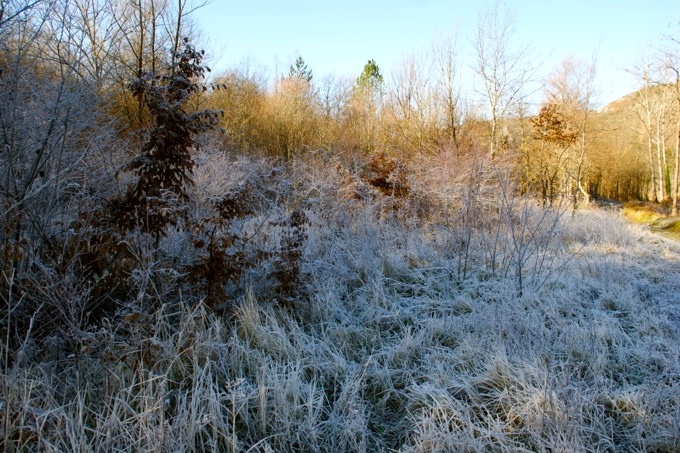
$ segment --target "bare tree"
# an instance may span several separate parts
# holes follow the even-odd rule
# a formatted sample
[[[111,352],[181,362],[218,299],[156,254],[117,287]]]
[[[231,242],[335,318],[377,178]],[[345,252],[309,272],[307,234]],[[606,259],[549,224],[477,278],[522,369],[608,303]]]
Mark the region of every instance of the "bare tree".
[[[320,131],[322,146],[330,148],[338,141],[341,134],[341,125],[343,112],[345,112],[352,96],[352,91],[353,81],[349,77],[339,78],[332,74],[328,74],[319,79],[317,95],[318,94],[321,113],[321,121],[323,125]]]
[[[502,121],[512,114],[514,109],[519,107],[527,94],[524,90],[532,79],[536,71],[530,60],[529,46],[514,47],[514,43],[516,32],[514,15],[502,6],[501,2],[496,2],[489,11],[479,16],[474,46],[477,54],[476,71],[484,86],[480,91],[486,100],[488,117],[490,123],[489,140],[489,154],[491,158],[495,157],[498,150],[500,127]]]
[[[342,127],[345,131],[342,146],[350,151],[352,159],[356,158],[356,152],[363,154],[374,152],[383,138],[381,121],[385,107],[385,93],[384,80],[379,67],[374,60],[369,60],[364,66],[362,71],[354,82],[349,94],[342,116]]]
[[[678,202],[680,187],[680,39],[671,38],[670,42],[674,45],[664,53],[664,64],[670,76],[669,81],[674,96],[675,106],[674,124],[676,131],[674,153],[674,171],[672,197],[672,215],[678,216]]]
[[[460,80],[460,63],[457,48],[457,38],[454,34],[443,38],[433,44],[432,53],[435,75],[435,94],[443,127],[447,134],[449,142],[456,148],[460,145],[460,130],[463,120]]]
[[[19,0],[0,0],[0,30],[8,24],[26,14],[42,3],[46,3],[46,0],[35,0],[27,2],[23,2]]]
[[[650,184],[649,199],[661,201],[657,188],[662,185],[662,181],[657,179],[654,154],[653,150],[654,124],[654,113],[657,109],[658,100],[654,93],[653,68],[651,62],[647,62],[631,71],[638,79],[642,86],[636,93],[635,102],[635,113],[642,128],[640,132],[645,135],[647,144],[647,157],[649,166]]]
[[[88,176],[83,170],[89,153],[108,141],[99,134],[105,129],[98,116],[100,100],[94,91],[81,81],[70,65],[54,60],[51,50],[69,47],[68,33],[51,34],[50,22],[55,4],[46,2],[32,10],[30,15],[13,24],[4,23],[13,33],[11,44],[1,50],[0,60],[5,62],[0,84],[0,144],[3,153],[0,162],[0,206],[4,214],[0,244],[3,253],[0,262],[1,270],[13,269],[22,272],[33,257],[47,246],[64,215],[69,196],[64,195],[63,189],[69,185],[74,192],[86,184]]]
[[[389,123],[390,134],[393,139],[393,144],[402,151],[406,151],[412,154],[426,150],[429,132],[433,122],[435,106],[431,94],[431,67],[426,60],[415,55],[411,55],[403,60],[393,77],[388,99]]]
[[[333,119],[338,120],[351,94],[351,82],[349,78],[341,79],[332,74],[328,74],[320,79],[318,92],[324,117],[329,120]]]
[[[569,122],[577,129],[578,134],[573,147],[573,154],[570,158],[571,167],[568,171],[575,187],[571,191],[574,210],[578,206],[578,195],[579,191],[587,205],[590,196],[583,184],[584,176],[587,165],[586,159],[590,138],[590,120],[592,115],[595,90],[596,59],[594,56],[590,62],[575,60],[571,58],[565,59],[549,77],[546,83],[546,95],[548,102],[559,106],[562,113],[566,114]]]
[[[46,35],[59,37],[59,39],[45,39],[51,59],[59,65],[65,66],[83,83],[94,86],[99,94],[110,88],[113,82],[116,69],[116,58],[120,50],[122,33],[113,20],[111,6],[109,0],[55,0],[52,4]]]
[[[174,1],[174,5],[168,5],[164,10],[164,17],[165,31],[171,40],[173,50],[172,55],[178,55],[183,42],[183,38],[188,37],[197,44],[201,45],[198,39],[196,27],[193,21],[192,16],[195,11],[211,3],[213,0],[163,0],[167,2]]]
[[[315,91],[311,82],[294,76],[279,79],[276,84],[275,91],[268,99],[266,107],[266,121],[268,138],[270,150],[276,155],[286,160],[290,160],[300,151],[306,147],[315,145],[318,132],[317,120],[319,108]]]
[[[93,24],[100,20],[96,40],[91,37],[96,35],[91,31],[92,27],[81,25],[86,31],[85,50],[101,48],[105,44],[110,51],[100,53],[106,56],[115,70],[110,75],[116,85],[119,107],[123,117],[132,129],[149,126],[150,118],[144,114],[144,106],[139,100],[132,99],[127,88],[131,80],[140,78],[148,72],[157,74],[172,67],[174,56],[180,54],[174,50],[180,49],[185,36],[195,42],[190,13],[205,5],[207,1],[193,3],[189,0],[133,0],[113,2],[109,0],[61,0],[68,3],[76,2],[85,13],[79,14],[84,17],[78,21],[84,24]],[[90,11],[102,11],[96,15],[81,6],[91,4]],[[99,47],[91,43],[100,43]]]

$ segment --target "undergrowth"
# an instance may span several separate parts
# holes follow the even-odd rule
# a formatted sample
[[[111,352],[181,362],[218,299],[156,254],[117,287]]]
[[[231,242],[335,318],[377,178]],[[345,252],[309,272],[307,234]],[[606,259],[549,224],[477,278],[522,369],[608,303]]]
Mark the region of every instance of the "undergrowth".
[[[481,163],[444,185],[427,173],[383,157],[356,171],[324,153],[282,169],[254,159],[235,160],[207,154],[200,157],[188,215],[207,220],[186,235],[173,229],[159,244],[158,258],[127,276],[129,300],[95,322],[82,313],[93,283],[43,278],[42,298],[36,298],[5,273],[0,409],[1,445],[5,451],[121,451],[334,452],[391,451],[414,452],[477,451],[678,451],[680,447],[680,341],[678,245],[627,224],[618,213],[586,209],[565,216],[561,209],[545,210],[531,200],[511,197],[511,189],[492,185],[503,175]],[[38,324],[42,310],[51,312],[59,306],[66,311],[59,319],[72,321],[48,331]],[[39,309],[22,321],[23,330],[8,329],[31,296]],[[155,309],[141,309],[144,298],[159,300]],[[400,189],[384,190],[398,177]],[[202,282],[194,292],[187,278]],[[251,266],[234,267],[252,257]]]

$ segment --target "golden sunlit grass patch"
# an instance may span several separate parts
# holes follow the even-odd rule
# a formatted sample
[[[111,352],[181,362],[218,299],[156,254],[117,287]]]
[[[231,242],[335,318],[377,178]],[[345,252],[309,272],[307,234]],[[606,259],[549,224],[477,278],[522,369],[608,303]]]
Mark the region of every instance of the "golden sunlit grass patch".
[[[651,230],[665,237],[676,240],[680,240],[680,217],[670,217],[667,213],[663,206],[661,206],[646,202],[632,202],[626,204],[623,209],[623,213],[628,220],[634,223],[648,225]]]
[[[636,223],[650,225],[657,221],[666,217],[664,210],[661,206],[655,205],[651,203],[641,202],[629,202],[624,206],[623,211],[624,215],[630,220]]]

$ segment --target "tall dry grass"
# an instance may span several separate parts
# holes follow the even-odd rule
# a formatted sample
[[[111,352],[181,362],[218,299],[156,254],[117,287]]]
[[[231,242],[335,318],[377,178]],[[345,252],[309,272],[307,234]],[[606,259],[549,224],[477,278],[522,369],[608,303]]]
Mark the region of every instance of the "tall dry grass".
[[[267,296],[266,282],[247,274],[232,318],[218,316],[182,292],[170,292],[156,313],[121,315],[94,330],[84,327],[69,341],[57,334],[49,347],[38,345],[26,331],[22,360],[3,360],[0,390],[0,441],[5,451],[130,451],[325,452],[400,451],[404,452],[487,451],[678,451],[680,447],[680,321],[678,310],[680,246],[623,221],[619,213],[599,210],[547,211],[528,200],[511,197],[512,189],[495,183],[503,175],[482,163],[460,176],[440,179],[436,195],[424,174],[412,182],[413,200],[427,204],[428,218],[413,214],[419,207],[374,195],[358,199],[347,195],[347,180],[354,170],[330,171],[340,165],[330,156],[319,156],[325,164],[298,162],[290,172],[292,190],[265,204],[269,211],[292,205],[302,206],[309,219],[303,262],[305,297],[293,308],[282,308]],[[219,172],[244,175],[258,163],[240,162],[205,163],[196,180],[206,198],[240,179],[217,180]],[[264,210],[252,222],[264,226],[271,213]],[[177,243],[164,244],[166,253],[183,253]],[[15,293],[5,307],[20,305],[22,296]]]

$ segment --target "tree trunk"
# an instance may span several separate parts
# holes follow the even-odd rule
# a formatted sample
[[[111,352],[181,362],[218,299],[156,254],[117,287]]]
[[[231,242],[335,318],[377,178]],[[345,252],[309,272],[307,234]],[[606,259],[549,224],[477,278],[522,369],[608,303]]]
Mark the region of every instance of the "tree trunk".
[[[181,38],[182,21],[184,12],[184,4],[183,0],[178,0],[177,11],[177,18],[175,28],[175,33],[173,45],[173,54],[172,58],[173,64],[175,61],[175,56],[179,49]]]
[[[152,0],[150,3],[151,12],[150,10],[151,28],[150,32],[151,34],[150,38],[151,60],[151,71],[155,76],[157,73],[157,66],[156,61],[157,57],[156,52],[156,42],[157,20],[155,2]]]
[[[586,139],[587,115],[587,110],[583,120],[581,130],[581,136],[579,142],[579,154],[576,178],[576,189],[574,197],[574,204],[573,209],[576,210],[578,206],[578,190],[584,195],[584,203],[586,206],[589,204],[590,198],[589,194],[584,189],[582,185],[583,170],[585,163]]]
[[[666,197],[670,198],[672,195],[672,187],[670,177],[670,169],[669,164],[667,159],[666,140],[665,135],[666,137],[666,132],[665,127],[663,132],[662,153],[663,160],[664,180],[664,184]]]
[[[494,114],[491,121],[491,128],[489,148],[489,155],[491,160],[495,159],[496,149],[496,143],[497,125],[497,121]]]
[[[662,152],[660,132],[657,126],[657,138],[656,143],[657,153],[658,175],[658,182],[659,180],[658,189],[658,202],[662,203],[665,199],[665,183]]]
[[[651,130],[648,134],[648,149],[650,168],[651,186],[650,195],[650,201],[656,201],[657,197],[657,191],[655,182],[656,180],[656,174],[655,165],[653,152],[653,148],[651,134]]]
[[[675,151],[675,160],[674,183],[673,199],[672,208],[672,215],[677,217],[678,213],[678,203],[680,172],[680,124],[677,125],[678,131],[676,144]]]

